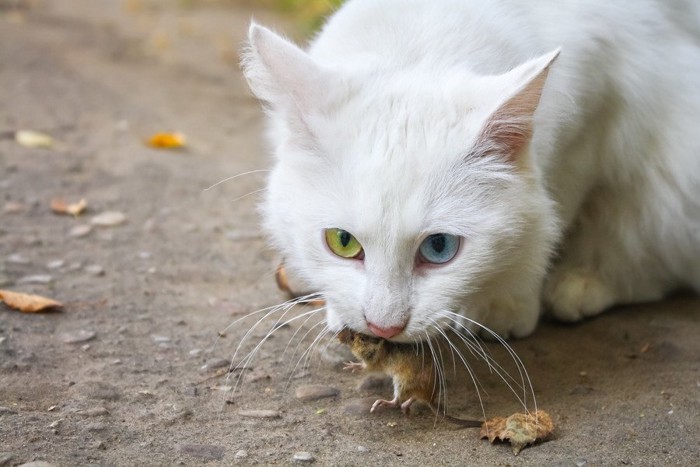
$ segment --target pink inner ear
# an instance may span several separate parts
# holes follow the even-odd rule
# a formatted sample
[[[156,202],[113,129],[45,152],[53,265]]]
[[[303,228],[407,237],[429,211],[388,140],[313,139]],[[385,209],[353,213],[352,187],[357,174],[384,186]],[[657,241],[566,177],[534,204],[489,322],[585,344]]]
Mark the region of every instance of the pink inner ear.
[[[516,162],[530,141],[532,134],[533,117],[539,103],[542,91],[547,75],[548,67],[545,67],[542,71],[529,81],[527,85],[510,98],[491,115],[485,124],[475,146],[475,152],[484,155],[490,155],[502,157],[511,162]]]

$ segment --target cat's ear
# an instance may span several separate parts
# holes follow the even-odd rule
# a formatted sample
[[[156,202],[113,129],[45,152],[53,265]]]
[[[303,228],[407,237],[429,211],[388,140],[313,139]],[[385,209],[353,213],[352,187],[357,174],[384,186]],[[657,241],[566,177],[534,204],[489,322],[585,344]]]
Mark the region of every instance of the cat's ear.
[[[294,44],[264,27],[252,22],[249,31],[249,47],[244,56],[242,65],[245,75],[252,90],[256,96],[276,109],[294,107],[303,114],[315,106],[319,97],[319,89],[323,89],[323,83],[329,73],[313,60],[309,55]]]
[[[474,147],[477,152],[483,155],[496,155],[511,162],[517,163],[520,156],[529,144],[533,130],[533,117],[538,105],[550,67],[559,54],[561,49],[556,50],[531,60],[498,77],[498,81],[506,85],[506,97],[490,115],[483,127]]]

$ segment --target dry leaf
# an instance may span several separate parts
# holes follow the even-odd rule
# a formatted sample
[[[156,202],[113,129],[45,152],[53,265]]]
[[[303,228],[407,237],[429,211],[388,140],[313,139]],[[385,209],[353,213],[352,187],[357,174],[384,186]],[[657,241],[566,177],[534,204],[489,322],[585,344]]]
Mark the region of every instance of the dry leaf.
[[[162,132],[153,134],[147,141],[148,145],[155,148],[172,149],[181,148],[185,146],[186,142],[185,136],[180,133],[166,133]]]
[[[15,133],[15,139],[17,143],[25,147],[34,148],[49,148],[53,147],[55,142],[51,136],[38,132],[30,130],[22,130]]]
[[[496,439],[502,441],[510,441],[514,455],[517,455],[526,445],[547,439],[552,433],[554,426],[551,418],[547,412],[540,410],[528,414],[518,413],[512,415],[506,418],[502,417],[498,417],[485,421],[481,428],[480,435],[481,438],[488,438],[492,444]]]
[[[4,290],[0,290],[0,301],[4,301],[5,304],[11,308],[27,313],[32,313],[53,310],[59,310],[63,305],[58,302],[41,296],[21,293]]]
[[[285,267],[283,262],[278,265],[278,266],[275,272],[275,277],[276,283],[279,289],[289,295],[293,300],[307,294],[300,294],[296,293],[292,290],[288,280]],[[312,306],[321,306],[325,305],[325,300],[319,300],[304,301],[305,304]]]
[[[77,217],[84,212],[87,207],[87,203],[85,199],[81,199],[78,203],[67,203],[63,200],[58,198],[51,199],[51,208],[54,213],[61,214],[67,214],[72,216]]]
[[[285,292],[291,295],[294,295],[289,284],[288,279],[284,265],[284,263],[280,263],[276,269],[275,273],[275,277],[276,283],[278,287],[281,291]]]

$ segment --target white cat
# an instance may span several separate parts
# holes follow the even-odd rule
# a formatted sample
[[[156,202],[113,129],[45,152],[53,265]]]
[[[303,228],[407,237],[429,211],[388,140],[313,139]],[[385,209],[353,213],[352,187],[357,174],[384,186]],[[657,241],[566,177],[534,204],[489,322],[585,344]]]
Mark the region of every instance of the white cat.
[[[700,290],[700,2],[689,0],[350,0],[331,18],[306,52],[259,25],[251,25],[244,70],[253,92],[267,104],[276,159],[264,205],[265,226],[289,266],[327,299],[327,323],[333,331],[345,327],[402,342],[427,336],[454,320],[453,312],[482,323],[502,335],[521,337],[533,332],[544,304],[557,317],[568,322],[599,313],[616,304],[656,300],[675,288],[688,287]]]

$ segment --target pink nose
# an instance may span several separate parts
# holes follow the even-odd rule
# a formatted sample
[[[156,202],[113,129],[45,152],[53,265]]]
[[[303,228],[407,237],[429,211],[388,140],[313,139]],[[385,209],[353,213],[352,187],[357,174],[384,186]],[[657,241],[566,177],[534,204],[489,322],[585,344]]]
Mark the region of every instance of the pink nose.
[[[386,328],[379,327],[370,322],[367,322],[370,331],[375,335],[382,338],[388,339],[397,335],[403,331],[405,327],[405,325]]]

